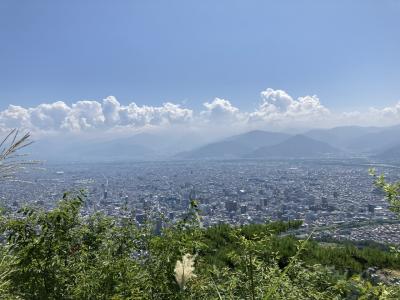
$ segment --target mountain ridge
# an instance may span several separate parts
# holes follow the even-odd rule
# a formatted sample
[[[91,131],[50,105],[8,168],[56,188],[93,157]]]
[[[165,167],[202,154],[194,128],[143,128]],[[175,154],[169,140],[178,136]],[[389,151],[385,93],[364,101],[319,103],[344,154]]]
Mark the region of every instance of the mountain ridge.
[[[339,149],[334,147],[327,143],[313,139],[304,135],[299,134],[289,138],[281,143],[267,147],[262,147],[252,152],[248,157],[261,158],[319,158],[331,156],[337,156],[344,153]]]
[[[177,153],[173,158],[194,159],[201,159],[199,158],[210,159],[241,158],[259,147],[271,145],[278,143],[289,137],[290,135],[283,133],[272,132],[259,130],[254,130],[241,134],[232,136],[216,142],[207,144],[189,151]]]

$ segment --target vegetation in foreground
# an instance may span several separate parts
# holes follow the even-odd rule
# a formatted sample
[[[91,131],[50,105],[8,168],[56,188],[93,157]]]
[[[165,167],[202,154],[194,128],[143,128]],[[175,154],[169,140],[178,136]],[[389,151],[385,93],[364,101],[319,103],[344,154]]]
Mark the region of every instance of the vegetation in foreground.
[[[138,227],[132,217],[111,218],[98,213],[84,218],[79,212],[85,196],[81,193],[74,195],[65,194],[56,209],[48,212],[30,208],[21,209],[17,218],[4,214],[1,219],[1,229],[3,240],[1,246],[0,289],[3,299],[395,299],[400,297],[400,290],[393,286],[383,284],[373,285],[359,274],[369,266],[400,269],[400,262],[396,254],[369,247],[358,249],[354,246],[324,247],[315,242],[307,240],[299,241],[291,236],[279,237],[280,233],[299,226],[302,222],[276,223],[238,227],[222,225],[205,229],[200,226],[195,201],[182,222],[168,226],[157,236],[152,225]]]

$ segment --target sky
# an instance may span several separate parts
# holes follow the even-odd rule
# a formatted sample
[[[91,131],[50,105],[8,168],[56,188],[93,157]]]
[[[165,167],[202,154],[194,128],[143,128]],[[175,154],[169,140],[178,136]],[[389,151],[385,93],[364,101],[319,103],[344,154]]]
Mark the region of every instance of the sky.
[[[303,0],[258,1],[212,0],[127,1],[79,0],[58,1],[2,0],[0,4],[0,128],[25,127],[43,131],[101,129],[119,127],[140,128],[144,126],[166,126],[172,124],[244,124],[263,128],[272,125],[296,126],[298,122],[312,126],[329,126],[345,124],[382,125],[400,123],[400,1],[342,0],[329,1]]]

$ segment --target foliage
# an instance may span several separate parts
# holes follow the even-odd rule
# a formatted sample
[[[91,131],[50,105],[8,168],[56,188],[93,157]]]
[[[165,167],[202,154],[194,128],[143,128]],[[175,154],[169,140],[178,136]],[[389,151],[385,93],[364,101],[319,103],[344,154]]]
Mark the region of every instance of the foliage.
[[[390,210],[400,216],[400,182],[388,183],[385,178],[384,174],[378,175],[376,174],[376,170],[374,169],[370,169],[370,175],[374,177],[375,185],[384,192],[390,206]]]
[[[182,221],[166,226],[160,235],[156,233],[151,223],[144,226],[138,226],[130,215],[118,218],[98,214],[83,216],[80,211],[86,194],[81,192],[76,194],[65,194],[56,209],[48,212],[24,207],[17,216],[3,215],[0,222],[3,241],[0,250],[0,291],[5,299],[347,299],[389,299],[397,290],[393,287],[382,285],[375,286],[359,276],[348,277],[349,273],[339,272],[346,265],[356,272],[374,263],[399,267],[399,262],[389,254],[375,248],[378,252],[364,252],[358,249],[320,247],[315,241],[299,241],[291,236],[279,236],[282,232],[301,226],[300,222],[282,222],[234,227],[227,225],[220,225],[206,229],[202,228],[195,201]],[[190,280],[186,280],[184,286],[176,281],[176,268],[186,257],[191,259],[185,264],[190,267]],[[364,257],[368,263],[352,266],[354,256]],[[388,262],[371,258],[387,254]]]
[[[384,268],[400,269],[400,258],[387,251],[382,249],[381,245],[371,244],[360,248],[349,242],[341,242],[333,241],[327,246],[316,241],[309,240],[305,248],[299,255],[299,259],[308,265],[320,264],[326,266],[334,266],[336,270],[349,275],[357,274],[370,267],[378,266]],[[274,222],[267,224],[253,224],[242,227],[242,235],[251,239],[255,236],[262,234],[268,230],[271,234],[268,240],[269,250],[265,247],[265,253],[264,257],[269,257],[275,252],[279,253],[278,261],[279,267],[284,268],[289,262],[290,258],[296,255],[298,241],[294,236],[290,235],[279,236],[272,228],[277,228],[285,222]],[[228,225],[224,224],[209,228],[205,232],[205,243],[210,247],[201,254],[209,264],[214,264],[221,267],[234,265],[228,254],[236,247],[230,233],[233,229]],[[297,221],[295,222],[287,222],[288,227],[296,225],[293,229],[302,223]]]

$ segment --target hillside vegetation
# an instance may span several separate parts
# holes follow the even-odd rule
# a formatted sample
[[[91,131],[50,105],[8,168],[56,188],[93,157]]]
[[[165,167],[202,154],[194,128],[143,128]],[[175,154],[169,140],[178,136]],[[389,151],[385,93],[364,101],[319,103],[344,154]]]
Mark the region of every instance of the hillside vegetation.
[[[85,197],[83,193],[70,195],[66,193],[56,209],[48,212],[29,208],[22,209],[17,216],[3,215],[1,219],[2,241],[1,245],[0,284],[1,295],[5,299],[359,299],[395,299],[400,297],[400,291],[392,285],[373,285],[359,274],[370,266],[383,268],[400,269],[400,261],[396,254],[384,251],[376,247],[357,248],[351,245],[340,245],[336,247],[327,247],[310,240],[299,241],[290,235],[280,236],[280,234],[301,225],[299,221],[285,223],[281,222],[235,227],[221,225],[205,229],[200,225],[195,201],[181,222],[167,226],[160,234],[156,234],[153,225],[137,226],[127,211],[126,217],[113,218],[98,214],[84,217],[79,213]]]

